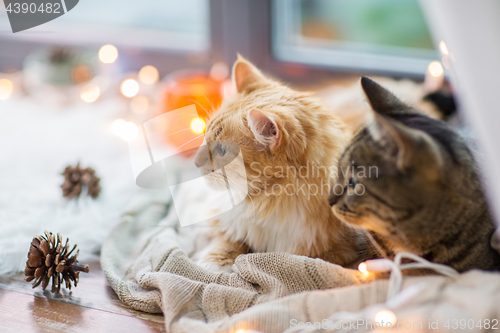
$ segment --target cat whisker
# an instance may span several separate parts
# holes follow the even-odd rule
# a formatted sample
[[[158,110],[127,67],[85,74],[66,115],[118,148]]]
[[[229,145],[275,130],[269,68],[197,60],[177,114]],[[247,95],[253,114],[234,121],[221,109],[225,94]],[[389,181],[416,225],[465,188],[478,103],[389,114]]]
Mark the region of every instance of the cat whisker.
[[[188,131],[192,129],[188,128],[185,128],[187,129],[183,129],[169,134],[168,136],[170,136],[184,131]]]
[[[206,95],[207,94],[203,95],[203,96],[209,104],[213,111],[214,109],[215,111],[215,108],[211,101],[210,101]]]
[[[208,119],[210,120],[210,112],[208,111],[207,110],[204,106],[197,101],[193,99],[188,99],[187,101],[193,102],[194,103],[198,106],[204,111],[205,111],[206,114]]]
[[[176,153],[180,150],[179,149],[193,141],[198,139],[204,136],[204,133],[192,139],[179,146],[175,151],[174,153]]]

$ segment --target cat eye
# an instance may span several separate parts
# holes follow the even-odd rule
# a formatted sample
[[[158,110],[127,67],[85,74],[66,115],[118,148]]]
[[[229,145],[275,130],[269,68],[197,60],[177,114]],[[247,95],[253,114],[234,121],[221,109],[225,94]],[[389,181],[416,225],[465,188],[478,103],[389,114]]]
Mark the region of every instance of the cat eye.
[[[221,156],[223,156],[229,151],[229,147],[225,145],[221,145],[219,144],[217,148],[216,148],[218,152],[219,152]]]

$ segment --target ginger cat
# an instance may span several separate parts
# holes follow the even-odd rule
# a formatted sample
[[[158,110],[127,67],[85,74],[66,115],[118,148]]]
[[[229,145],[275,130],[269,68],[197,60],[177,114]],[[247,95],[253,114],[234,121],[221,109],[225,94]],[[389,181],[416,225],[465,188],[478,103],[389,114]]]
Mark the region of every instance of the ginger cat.
[[[342,265],[353,265],[357,261],[360,232],[342,223],[334,216],[327,201],[330,187],[334,183],[338,159],[349,138],[348,132],[343,124],[335,115],[307,93],[298,92],[266,77],[254,66],[239,56],[233,67],[232,79],[238,95],[225,102],[207,125],[205,140],[208,144],[209,149],[200,149],[195,157],[195,163],[212,188],[225,189],[228,180],[213,171],[213,165],[222,165],[241,151],[247,177],[241,177],[241,186],[248,186],[248,195],[242,203],[210,222],[213,227],[208,231],[211,240],[209,245],[197,255],[197,263],[214,270],[231,271],[235,259],[238,255],[250,252],[284,252],[318,258]]]

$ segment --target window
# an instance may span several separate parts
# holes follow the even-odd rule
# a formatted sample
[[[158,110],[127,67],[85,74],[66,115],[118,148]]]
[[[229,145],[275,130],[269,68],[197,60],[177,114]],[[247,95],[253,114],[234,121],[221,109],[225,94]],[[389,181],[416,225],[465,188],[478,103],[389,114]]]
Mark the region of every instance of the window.
[[[172,49],[184,51],[206,51],[210,44],[209,11],[209,0],[185,0],[181,1],[173,0],[145,0],[141,1],[127,0],[85,0],[79,2],[75,8],[55,20],[29,30],[15,34],[4,34],[5,37],[28,40],[62,43],[98,44],[112,43],[121,46],[166,50]],[[6,13],[3,7],[0,11],[0,27],[4,30],[10,30]]]
[[[376,71],[384,73],[423,74],[431,60],[437,56],[433,43],[421,10],[416,0],[278,0],[273,0],[273,53],[280,60],[314,65],[331,66],[347,70]]]

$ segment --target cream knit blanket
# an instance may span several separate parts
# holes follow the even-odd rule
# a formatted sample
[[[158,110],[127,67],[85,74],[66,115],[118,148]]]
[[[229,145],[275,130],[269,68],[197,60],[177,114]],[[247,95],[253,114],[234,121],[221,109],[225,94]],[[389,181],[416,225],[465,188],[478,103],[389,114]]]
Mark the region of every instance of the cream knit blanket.
[[[194,228],[179,228],[176,213],[167,194],[150,191],[138,198],[109,235],[102,248],[101,259],[102,266],[112,287],[123,302],[135,309],[147,312],[164,314],[167,332],[236,332],[240,329],[268,332],[295,332],[334,331],[338,328],[344,331],[371,331],[371,325],[377,325],[375,318],[378,304],[385,302],[388,280],[367,282],[360,273],[321,260],[281,253],[258,253],[239,256],[235,264],[237,273],[213,273],[196,266],[188,257],[194,250]],[[467,331],[481,331],[493,326],[500,327],[500,274],[472,271],[454,278],[436,276],[405,278],[403,285],[404,289],[398,300],[382,307],[391,309],[396,315],[398,328],[413,327],[411,331],[446,331],[465,326]]]

